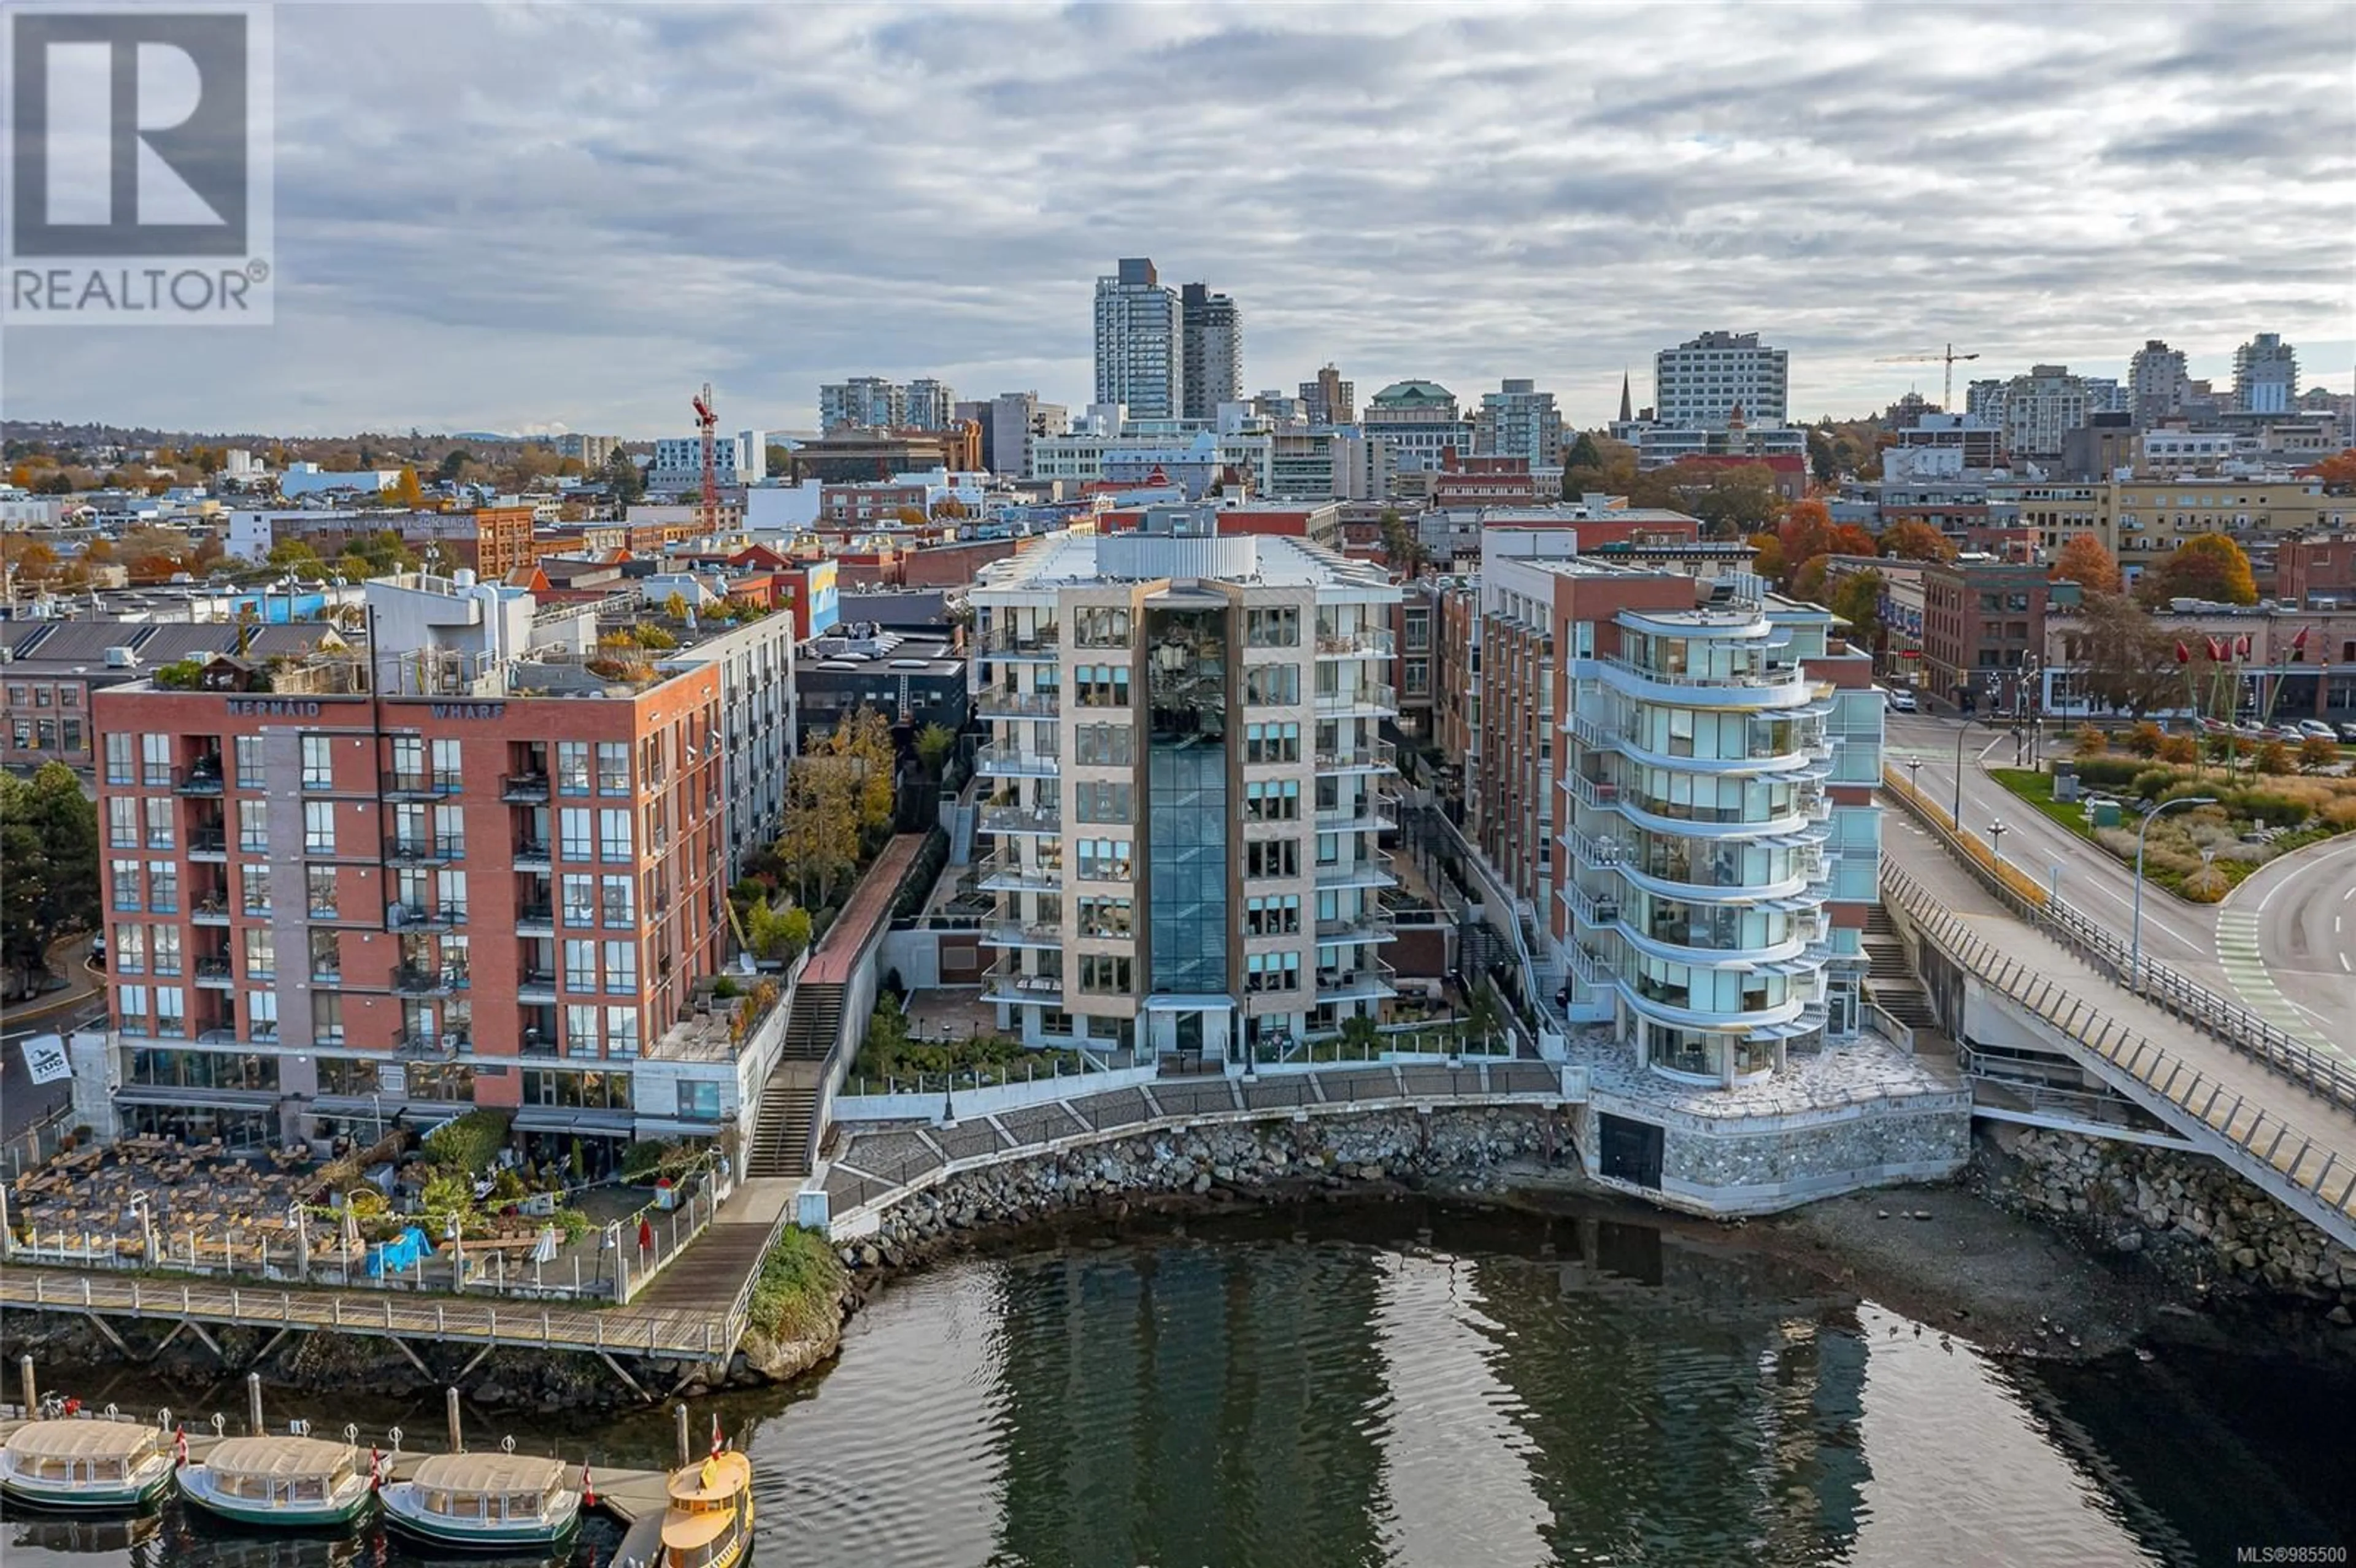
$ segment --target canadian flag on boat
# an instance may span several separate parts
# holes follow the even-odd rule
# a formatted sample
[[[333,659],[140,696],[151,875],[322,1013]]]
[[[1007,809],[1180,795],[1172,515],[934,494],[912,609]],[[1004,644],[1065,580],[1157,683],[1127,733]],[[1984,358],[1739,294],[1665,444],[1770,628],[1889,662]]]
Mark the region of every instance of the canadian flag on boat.
[[[369,1470],[369,1486],[371,1490],[380,1489],[382,1482],[383,1456],[380,1449],[372,1445]]]
[[[596,1499],[589,1464],[584,1461],[581,1483],[581,1490],[584,1505],[591,1507],[595,1506]]]
[[[711,1456],[716,1458],[723,1452],[724,1443],[721,1426],[716,1413],[712,1416]]]
[[[184,1425],[176,1430],[174,1445],[176,1467],[184,1467],[188,1463],[188,1444]]]

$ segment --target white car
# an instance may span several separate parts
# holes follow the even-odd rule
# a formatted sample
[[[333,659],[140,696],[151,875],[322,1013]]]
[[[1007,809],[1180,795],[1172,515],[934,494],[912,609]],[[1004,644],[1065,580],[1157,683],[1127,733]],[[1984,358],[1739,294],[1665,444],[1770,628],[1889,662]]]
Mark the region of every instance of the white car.
[[[2337,742],[2339,736],[2329,724],[2315,720],[2306,720],[2298,722],[2297,727],[2304,737],[2318,738]]]
[[[1890,688],[1885,693],[1888,709],[1894,711],[1911,713],[1917,710],[1917,702],[1912,690],[1905,688]]]
[[[2340,738],[2344,741],[2350,743],[2356,743],[2356,723],[2342,723],[2339,728]]]

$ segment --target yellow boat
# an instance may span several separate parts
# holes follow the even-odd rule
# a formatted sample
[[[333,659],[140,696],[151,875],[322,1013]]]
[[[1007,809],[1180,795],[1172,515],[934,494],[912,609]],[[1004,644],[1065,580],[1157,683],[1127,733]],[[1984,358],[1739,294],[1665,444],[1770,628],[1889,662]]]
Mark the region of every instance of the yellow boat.
[[[730,1451],[715,1454],[700,1464],[672,1472],[668,1482],[668,1506],[661,1526],[661,1568],[737,1568],[748,1559],[752,1549],[754,1513],[751,1463],[744,1454]]]

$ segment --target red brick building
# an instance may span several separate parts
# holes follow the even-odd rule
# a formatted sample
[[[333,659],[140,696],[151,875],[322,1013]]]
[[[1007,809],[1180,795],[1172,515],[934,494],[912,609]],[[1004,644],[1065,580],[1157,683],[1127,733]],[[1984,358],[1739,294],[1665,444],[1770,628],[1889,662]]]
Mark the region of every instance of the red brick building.
[[[2008,699],[2014,681],[2033,656],[2042,656],[2049,593],[2048,579],[2042,566],[1969,560],[1924,564],[1921,685],[1933,699],[1966,710],[1982,710]]]
[[[633,1136],[632,1072],[723,958],[720,672],[712,665],[687,668],[621,697],[594,687],[566,697],[476,699],[370,697],[356,663],[324,662],[264,693],[160,690],[146,682],[98,693],[100,850],[111,952],[108,1000],[122,1050],[120,1105],[132,1127],[269,1143],[345,1131],[407,1111],[429,1120],[477,1104],[518,1111],[518,1131],[615,1138]]]

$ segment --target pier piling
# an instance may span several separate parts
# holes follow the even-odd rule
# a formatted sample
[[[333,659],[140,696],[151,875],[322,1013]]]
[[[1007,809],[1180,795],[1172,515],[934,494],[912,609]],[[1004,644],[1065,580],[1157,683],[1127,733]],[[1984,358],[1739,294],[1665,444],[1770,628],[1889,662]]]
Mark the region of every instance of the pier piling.
[[[35,1413],[38,1405],[34,1358],[29,1354],[24,1354],[19,1359],[20,1392],[24,1413],[29,1420]]]
[[[249,1371],[246,1378],[247,1411],[251,1434],[257,1436],[264,1435],[262,1381],[259,1372]]]
[[[683,1402],[675,1405],[676,1435],[678,1456],[677,1467],[683,1468],[690,1463],[690,1441],[689,1407]]]
[[[446,1390],[446,1410],[450,1452],[455,1454],[465,1452],[462,1436],[460,1393],[456,1387],[453,1386]]]

